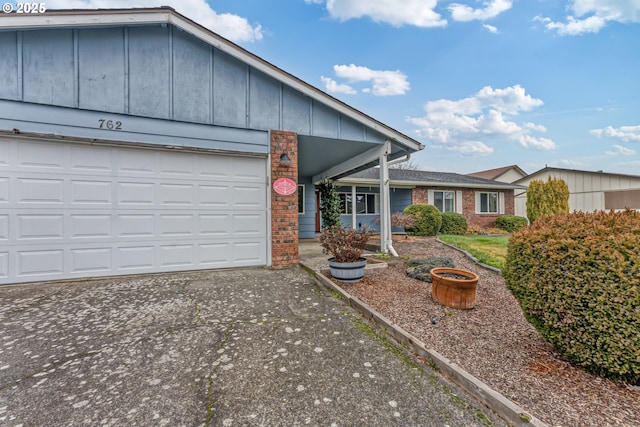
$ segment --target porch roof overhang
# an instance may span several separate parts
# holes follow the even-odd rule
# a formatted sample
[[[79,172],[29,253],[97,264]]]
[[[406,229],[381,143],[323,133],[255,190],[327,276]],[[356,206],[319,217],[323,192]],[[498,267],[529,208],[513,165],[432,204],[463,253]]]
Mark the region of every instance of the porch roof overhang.
[[[522,189],[527,188],[521,185],[507,184],[481,184],[459,183],[450,183],[439,181],[414,181],[396,180],[390,179],[390,185],[394,187],[402,187],[406,188],[425,187],[458,188],[487,189],[497,190]],[[377,179],[364,179],[345,177],[338,180],[338,184],[351,185],[376,186],[380,181]]]

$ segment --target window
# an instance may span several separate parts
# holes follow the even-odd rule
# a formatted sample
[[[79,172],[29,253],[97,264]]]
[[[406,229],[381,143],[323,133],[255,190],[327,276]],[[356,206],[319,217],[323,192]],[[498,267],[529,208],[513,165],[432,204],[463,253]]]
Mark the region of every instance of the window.
[[[356,214],[377,214],[379,202],[378,199],[378,194],[372,193],[357,193],[355,203]],[[352,193],[340,193],[339,195],[341,202],[341,214],[352,214]]]
[[[498,193],[480,193],[480,208],[479,213],[498,213]]]
[[[455,210],[454,202],[455,198],[455,193],[452,191],[434,191],[434,205],[442,212],[454,212]]]
[[[305,196],[304,192],[305,190],[305,186],[303,185],[298,185],[298,213],[300,214],[304,214],[305,212]]]

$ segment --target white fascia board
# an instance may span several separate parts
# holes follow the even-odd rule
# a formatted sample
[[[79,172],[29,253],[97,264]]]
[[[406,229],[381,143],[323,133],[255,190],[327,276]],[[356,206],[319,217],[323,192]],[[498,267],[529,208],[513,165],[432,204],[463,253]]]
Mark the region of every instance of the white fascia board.
[[[324,178],[330,178],[355,169],[359,167],[378,160],[381,153],[385,150],[386,144],[382,144],[370,149],[367,151],[355,156],[348,160],[332,167],[312,177],[313,184],[321,182]]]
[[[37,15],[23,15],[11,14],[0,18],[0,29],[50,28],[55,27],[96,26],[150,24],[171,24],[251,66],[267,75],[324,104],[344,115],[372,129],[397,143],[402,145],[413,151],[418,151],[424,149],[424,145],[362,113],[322,91],[308,84],[279,68],[262,59],[172,10],[159,8],[153,9],[112,10],[106,9],[91,11],[85,10],[53,11]]]
[[[395,187],[404,187],[408,188],[423,187],[461,188],[474,189],[472,190],[495,189],[509,190],[513,189],[526,188],[518,185],[494,185],[490,184],[484,185],[477,185],[461,183],[450,183],[421,181],[413,181],[395,180],[391,179],[390,184]],[[377,186],[379,183],[379,179],[362,179],[345,177],[337,181],[338,182],[347,185],[361,185],[368,186],[373,185]]]

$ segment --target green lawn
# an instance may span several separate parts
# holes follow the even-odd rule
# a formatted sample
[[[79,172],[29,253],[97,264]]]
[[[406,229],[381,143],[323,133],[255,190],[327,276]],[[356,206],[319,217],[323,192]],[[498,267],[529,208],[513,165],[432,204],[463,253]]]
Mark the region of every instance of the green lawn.
[[[439,235],[440,240],[464,250],[470,253],[482,263],[501,269],[503,267],[506,260],[508,239],[509,241],[510,235],[491,236],[465,235],[461,236],[457,235]]]

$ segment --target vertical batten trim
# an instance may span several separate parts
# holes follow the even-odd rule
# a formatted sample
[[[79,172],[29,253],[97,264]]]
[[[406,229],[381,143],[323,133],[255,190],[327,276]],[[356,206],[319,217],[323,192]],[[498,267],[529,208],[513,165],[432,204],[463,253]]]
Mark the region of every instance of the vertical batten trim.
[[[174,80],[173,76],[174,72],[174,67],[173,34],[173,26],[169,24],[167,33],[168,41],[168,91],[169,89],[168,97],[168,113],[169,119],[174,120],[174,103],[173,99],[174,91]]]
[[[210,98],[209,107],[209,124],[214,125],[214,107],[215,103],[214,84],[214,47],[210,45],[209,66],[209,94]]]
[[[278,125],[280,130],[284,130],[284,122],[283,118],[284,114],[284,86],[282,82],[279,82],[280,89],[279,92],[279,116]]]
[[[73,29],[72,32],[73,54],[73,58],[74,78],[73,101],[73,105],[75,108],[79,108],[80,85],[79,54],[79,29]]]
[[[314,102],[313,98],[309,97],[309,131],[310,135],[314,135],[313,122],[313,121],[314,107],[313,109]]]
[[[250,96],[251,82],[251,67],[245,63],[246,69],[246,94],[245,117],[245,127],[250,128],[250,104],[251,100]]]
[[[123,27],[123,38],[124,70],[124,110],[125,114],[129,114],[130,96],[129,86],[130,86],[129,52],[129,34],[128,27]]]
[[[23,73],[23,31],[17,31],[16,38],[17,62],[17,67],[18,89],[18,99],[24,102],[24,93],[23,86],[24,82]]]

